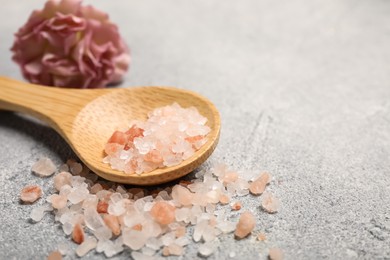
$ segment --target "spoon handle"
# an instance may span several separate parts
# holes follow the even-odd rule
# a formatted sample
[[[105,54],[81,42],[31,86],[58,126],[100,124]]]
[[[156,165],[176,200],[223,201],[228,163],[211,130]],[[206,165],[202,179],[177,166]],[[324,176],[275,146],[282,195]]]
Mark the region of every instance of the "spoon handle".
[[[95,92],[86,90],[57,88],[30,84],[4,77],[0,77],[0,109],[11,110],[11,111],[20,112],[31,115],[45,122],[58,131],[62,132],[64,126],[69,128],[74,118],[86,103],[96,97]]]

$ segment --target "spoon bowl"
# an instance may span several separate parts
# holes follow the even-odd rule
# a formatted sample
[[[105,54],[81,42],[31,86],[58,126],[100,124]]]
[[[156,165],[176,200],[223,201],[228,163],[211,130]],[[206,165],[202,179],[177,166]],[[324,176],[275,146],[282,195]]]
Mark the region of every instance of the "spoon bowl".
[[[0,108],[30,114],[44,121],[56,130],[67,142],[85,165],[98,175],[109,180],[122,183],[140,185],[154,185],[170,181],[183,176],[194,170],[208,158],[214,150],[218,142],[220,130],[220,116],[214,105],[207,99],[193,92],[170,87],[143,87],[99,89],[68,89],[42,86],[24,83],[0,76]],[[126,128],[131,120],[147,120],[147,113],[158,107],[169,105],[176,102],[183,107],[195,106],[201,114],[208,119],[207,124],[211,129],[207,137],[207,141],[194,155],[175,166],[162,168],[146,173],[138,174],[128,174],[113,169],[102,161],[104,156],[104,145],[115,130]]]

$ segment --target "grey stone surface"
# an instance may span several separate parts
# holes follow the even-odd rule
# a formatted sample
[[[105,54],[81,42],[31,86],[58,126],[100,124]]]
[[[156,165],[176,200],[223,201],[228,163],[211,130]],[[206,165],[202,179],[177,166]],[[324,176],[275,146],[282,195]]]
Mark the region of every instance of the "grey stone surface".
[[[257,230],[267,231],[268,243],[256,243],[251,239],[235,241],[231,235],[223,237],[219,251],[209,259],[225,259],[232,250],[236,253],[236,259],[265,259],[268,247],[277,246],[283,249],[287,259],[390,259],[390,2],[383,0],[281,0],[277,1],[259,0],[139,1],[115,1],[95,0],[93,4],[109,13],[113,21],[118,23],[122,34],[132,49],[132,66],[123,86],[170,85],[197,91],[214,102],[222,115],[222,132],[220,142],[215,152],[202,169],[221,161],[238,170],[267,170],[274,175],[274,183],[270,187],[282,200],[282,210],[273,216],[258,210],[258,201],[250,197],[243,198],[243,204],[257,214]],[[37,183],[44,187],[45,195],[52,191],[52,179],[43,179],[33,176],[30,171],[31,165],[42,156],[49,156],[59,165],[74,154],[61,137],[41,123],[14,113],[0,111],[0,259],[42,259],[61,242],[74,246],[47,214],[40,223],[31,224],[28,217],[33,206],[21,205],[18,200],[19,191],[26,184]],[[43,1],[26,0],[12,1],[0,0],[1,33],[0,50],[0,74],[21,79],[19,69],[11,62],[9,49],[13,40],[12,34],[24,23],[32,9],[42,7]],[[190,244],[183,259],[198,258],[196,251],[198,245]],[[122,259],[129,258],[130,252],[126,251],[117,258]],[[86,258],[95,259],[104,257],[90,253]]]

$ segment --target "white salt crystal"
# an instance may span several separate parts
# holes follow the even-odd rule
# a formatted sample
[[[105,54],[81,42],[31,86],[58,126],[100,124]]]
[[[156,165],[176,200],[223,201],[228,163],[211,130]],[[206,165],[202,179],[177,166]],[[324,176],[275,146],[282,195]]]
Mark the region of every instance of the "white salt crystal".
[[[143,232],[131,229],[128,229],[123,231],[123,236],[122,234],[123,239],[123,243],[129,247],[133,250],[137,250],[141,249],[145,245],[147,238],[146,234],[143,233]]]
[[[53,163],[49,158],[40,158],[32,167],[32,172],[40,177],[47,177],[52,175],[56,171],[56,167]]]
[[[173,243],[175,239],[175,234],[174,232],[170,232],[166,234],[161,237],[161,242],[162,240],[163,245],[167,246]]]
[[[234,258],[236,255],[237,254],[233,251],[232,250],[229,254],[230,259],[231,258]]]
[[[118,193],[114,193],[110,196],[110,200],[114,203],[117,203],[123,199],[122,196],[122,194]]]
[[[185,246],[189,244],[190,242],[190,241],[187,237],[183,236],[184,237],[180,237],[176,239],[174,243],[180,246]]]
[[[236,227],[236,224],[232,222],[228,221],[222,221],[217,223],[217,228],[219,229],[224,233],[230,233],[234,231]]]
[[[111,228],[110,230],[107,226],[103,226],[93,231],[93,233],[98,240],[108,240],[112,237],[112,233]]]
[[[150,237],[146,242],[146,246],[154,250],[158,250],[162,247],[162,243],[160,239],[158,239],[155,237]]]
[[[139,252],[135,251],[133,251],[132,253],[131,251],[131,255],[134,260],[155,260],[155,257],[143,254]]]
[[[202,220],[196,225],[194,229],[193,238],[195,242],[199,242],[202,236],[205,231],[205,230],[208,226],[208,221],[206,220]]]
[[[44,214],[44,209],[43,211],[42,207],[38,207],[34,208],[31,212],[30,217],[33,221],[38,222],[43,218]]]
[[[68,200],[73,204],[77,204],[84,200],[88,196],[89,192],[88,189],[81,187],[76,187],[78,188],[73,188],[69,195],[68,196]]]
[[[144,255],[153,256],[156,252],[155,250],[149,247],[143,247],[142,250],[141,250]]]
[[[63,230],[66,235],[70,235],[71,234],[73,229],[73,225],[69,222],[65,222],[62,227]]]
[[[188,208],[180,208],[175,210],[175,215],[176,221],[183,221],[187,223],[189,222],[189,217],[190,209]]]
[[[77,248],[76,250],[76,254],[80,257],[81,257],[85,255],[91,250],[95,248],[97,244],[97,240],[93,237],[87,237]]]
[[[220,243],[218,239],[215,239],[215,240],[207,242],[201,245],[198,250],[199,254],[201,254],[203,256],[207,257],[214,253],[215,251],[218,247]]]
[[[62,254],[60,255],[67,255],[69,251],[69,247],[68,244],[64,243],[59,243],[57,247],[58,251]]]
[[[91,208],[87,208],[84,212],[85,223],[89,229],[90,229],[93,231],[98,229],[105,225],[101,217],[97,212],[96,209]]]

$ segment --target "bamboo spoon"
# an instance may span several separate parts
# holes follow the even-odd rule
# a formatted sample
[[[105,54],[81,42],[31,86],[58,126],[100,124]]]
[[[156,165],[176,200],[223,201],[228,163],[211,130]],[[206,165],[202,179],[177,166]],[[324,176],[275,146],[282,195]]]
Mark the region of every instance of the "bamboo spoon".
[[[185,90],[167,87],[112,88],[108,89],[69,89],[39,86],[25,83],[4,77],[0,77],[0,108],[25,113],[36,117],[45,122],[57,131],[67,142],[85,165],[101,177],[116,182],[140,185],[152,185],[171,181],[187,174],[204,162],[212,153],[218,142],[220,130],[220,116],[214,105],[207,99],[195,93]],[[193,156],[176,166],[159,169],[139,175],[133,174],[129,175],[119,171],[111,169],[110,165],[102,163],[104,145],[115,130],[126,125],[133,119],[146,120],[148,112],[158,107],[172,104],[174,101],[184,107],[195,106],[200,113],[208,119],[207,125],[211,128],[207,143],[200,148]]]

